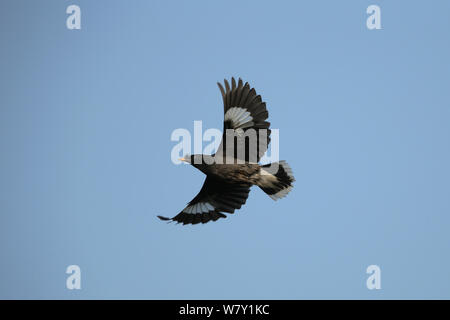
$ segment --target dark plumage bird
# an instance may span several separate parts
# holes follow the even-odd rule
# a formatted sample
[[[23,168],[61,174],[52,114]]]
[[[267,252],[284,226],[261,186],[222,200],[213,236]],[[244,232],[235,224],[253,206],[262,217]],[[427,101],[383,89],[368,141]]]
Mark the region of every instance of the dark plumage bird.
[[[270,141],[270,123],[266,121],[268,114],[265,103],[251,86],[240,79],[237,84],[233,77],[230,85],[227,80],[224,81],[225,87],[218,83],[223,98],[224,108],[224,130],[222,140],[217,152],[213,155],[196,155],[186,156],[180,160],[189,163],[207,175],[200,191],[179,214],[171,218],[157,216],[162,220],[168,221],[170,220],[185,224],[192,224],[205,223],[227,217],[224,213],[233,213],[245,203],[252,185],[257,185],[274,200],[284,197],[293,188],[292,184],[295,180],[291,169],[285,161],[260,166],[258,162],[265,152]]]

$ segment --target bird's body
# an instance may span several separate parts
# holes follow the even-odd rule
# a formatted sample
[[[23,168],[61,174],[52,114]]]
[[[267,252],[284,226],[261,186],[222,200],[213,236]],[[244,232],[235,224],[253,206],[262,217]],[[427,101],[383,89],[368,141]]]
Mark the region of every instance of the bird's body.
[[[266,121],[268,114],[265,104],[255,90],[250,88],[248,83],[243,84],[240,78],[238,85],[232,77],[232,87],[225,79],[225,89],[219,84],[224,103],[224,131],[222,141],[215,155],[192,155],[181,159],[197,168],[207,176],[202,188],[195,198],[189,202],[185,209],[173,218],[169,218],[158,216],[161,220],[171,220],[186,224],[204,223],[227,217],[222,212],[233,213],[245,203],[252,185],[257,185],[274,200],[284,197],[293,188],[292,184],[295,180],[291,169],[288,164],[284,161],[263,165],[258,164],[259,160],[266,151],[270,140],[270,123]]]
[[[207,175],[212,177],[218,180],[222,180],[228,183],[246,183],[257,184],[258,178],[259,180],[260,165],[256,163],[241,163],[243,164],[235,163],[231,164],[226,162],[226,160],[223,161],[223,163],[218,163],[212,159],[212,156],[204,155],[200,155],[205,159],[211,159],[210,161],[203,161],[199,165],[193,164],[194,168],[195,167]],[[203,162],[208,162],[213,164],[206,164]],[[193,155],[194,158],[199,155]]]

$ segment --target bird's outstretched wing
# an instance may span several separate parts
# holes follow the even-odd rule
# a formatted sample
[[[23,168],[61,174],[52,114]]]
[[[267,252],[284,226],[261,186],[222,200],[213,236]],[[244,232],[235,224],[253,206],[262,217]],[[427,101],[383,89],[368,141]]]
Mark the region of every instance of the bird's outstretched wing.
[[[211,177],[207,177],[200,191],[179,214],[172,218],[169,218],[158,216],[161,220],[170,221],[170,220],[185,224],[191,224],[206,223],[210,221],[215,221],[221,218],[226,218],[226,215],[220,212],[234,213],[235,209],[239,209],[246,202],[250,189],[251,184],[232,184],[217,180]]]
[[[225,89],[220,82],[218,85],[222,95],[224,107],[224,121],[222,141],[216,153],[217,158],[224,157],[243,160],[247,162],[258,162],[266,151],[270,140],[270,123],[265,121],[268,117],[268,113],[265,102],[262,101],[261,96],[256,93],[255,89],[250,87],[247,81],[244,85],[240,78],[237,83],[233,77],[231,83],[231,88],[229,82],[225,79],[224,81]],[[244,140],[241,145],[245,145],[245,153],[241,152],[237,150],[239,136],[243,137]],[[234,145],[227,148],[227,133],[233,135],[230,139],[234,139]],[[251,134],[256,134],[256,141],[252,139]]]

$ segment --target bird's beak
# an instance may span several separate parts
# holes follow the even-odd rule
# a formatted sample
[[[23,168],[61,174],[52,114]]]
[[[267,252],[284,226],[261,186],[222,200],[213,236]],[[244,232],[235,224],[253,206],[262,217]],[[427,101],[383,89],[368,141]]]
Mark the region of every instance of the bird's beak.
[[[188,162],[187,161],[185,158],[179,158],[180,161]]]

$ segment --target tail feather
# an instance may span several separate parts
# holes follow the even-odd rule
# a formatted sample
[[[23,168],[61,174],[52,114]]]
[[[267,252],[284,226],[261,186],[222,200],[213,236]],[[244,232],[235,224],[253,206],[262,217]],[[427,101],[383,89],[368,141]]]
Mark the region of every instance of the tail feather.
[[[293,186],[292,184],[295,180],[292,170],[288,164],[284,160],[279,162],[271,163],[260,167],[260,178],[257,184],[260,188],[274,200],[277,200],[284,197],[292,190]]]

